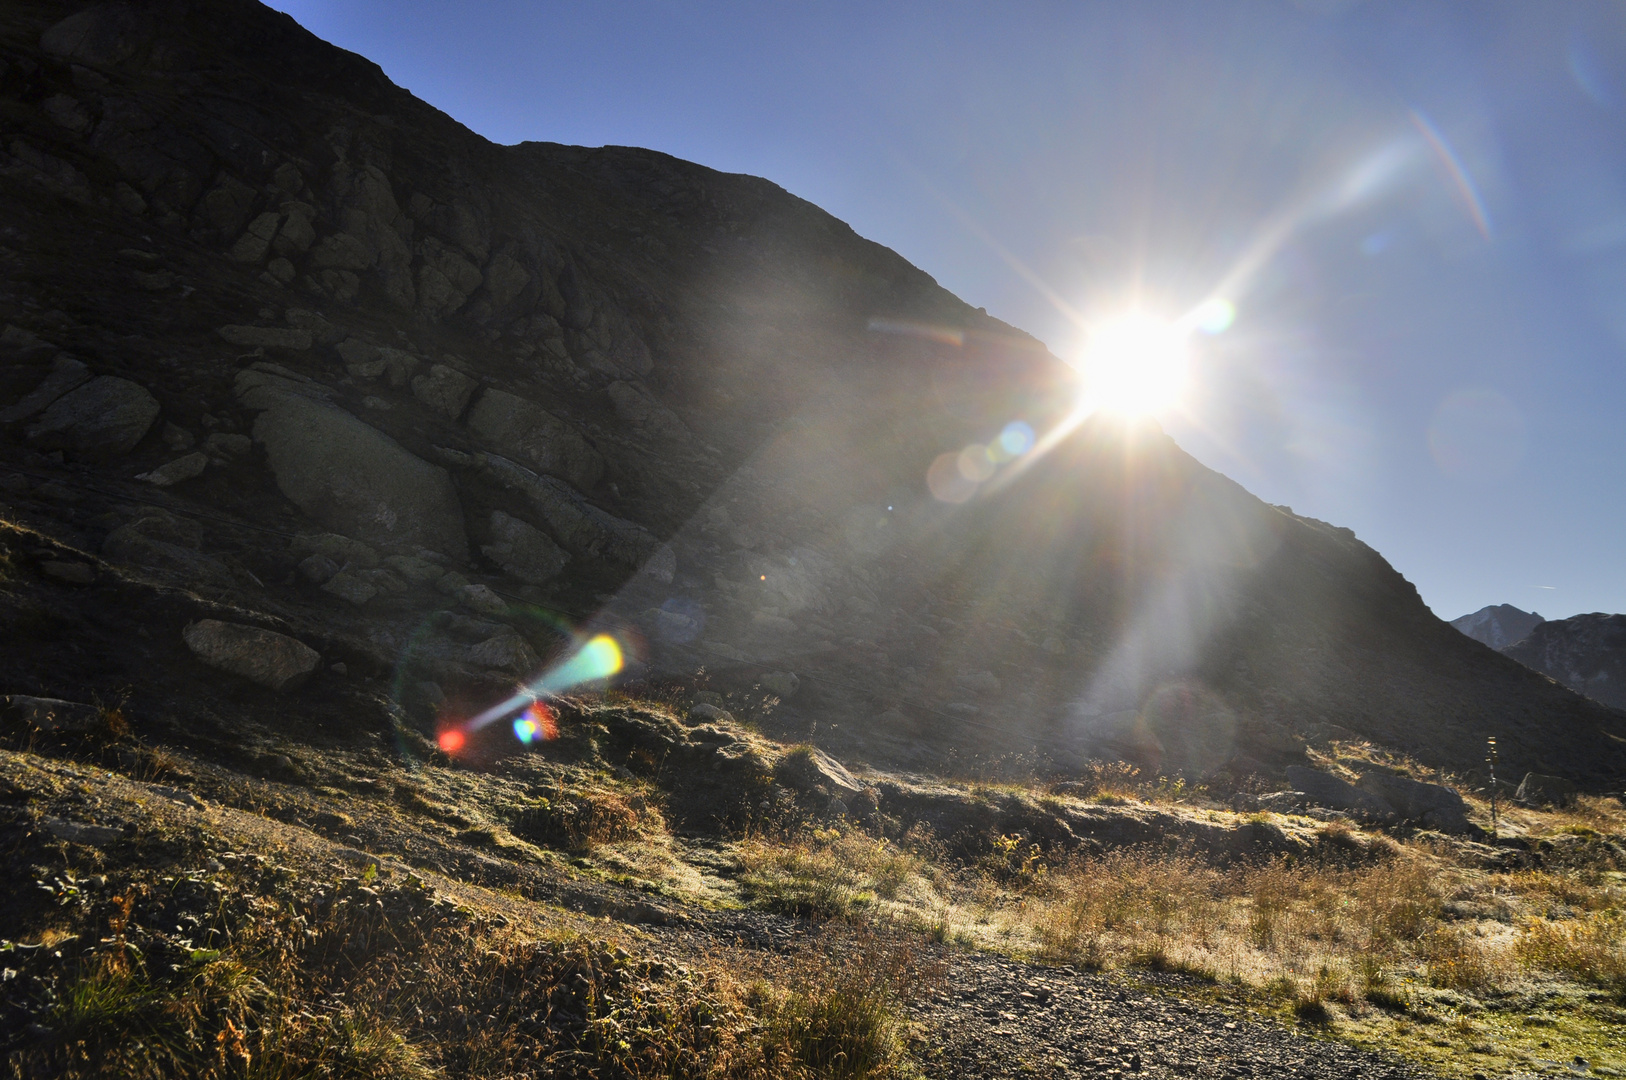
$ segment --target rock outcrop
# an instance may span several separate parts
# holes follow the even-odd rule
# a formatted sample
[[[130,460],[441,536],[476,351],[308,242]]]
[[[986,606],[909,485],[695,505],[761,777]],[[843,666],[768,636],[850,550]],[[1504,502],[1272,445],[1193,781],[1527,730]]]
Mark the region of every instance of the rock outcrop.
[[[318,667],[321,655],[293,637],[261,628],[209,619],[204,619],[186,626],[184,633],[185,642],[197,658],[208,665],[244,678],[280,693],[298,689]]]
[[[238,381],[239,396],[260,412],[253,425],[253,439],[265,447],[267,459],[281,491],[313,519],[337,531],[392,550],[410,554],[425,548],[462,562],[468,555],[467,537],[457,493],[446,470],[416,457],[388,436],[333,405],[308,395],[290,381],[258,372],[246,372]]]

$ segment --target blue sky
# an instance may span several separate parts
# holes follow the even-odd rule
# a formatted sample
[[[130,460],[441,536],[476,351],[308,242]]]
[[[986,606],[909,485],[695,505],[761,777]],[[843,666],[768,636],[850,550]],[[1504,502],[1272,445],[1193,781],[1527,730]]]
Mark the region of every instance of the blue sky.
[[[1556,617],[1592,610],[1626,611],[1626,22],[1626,5],[1569,3],[1028,3],[551,3],[534,0],[279,0],[275,4],[321,37],[376,60],[395,81],[492,140],[643,145],[714,167],[765,176],[896,250],[967,301],[1039,336],[1063,357],[1080,347],[1081,330],[1045,293],[1098,320],[1133,304],[1174,317],[1218,292],[1237,306],[1235,325],[1197,347],[1183,407],[1162,420],[1183,447],[1267,500],[1353,529],[1418,586],[1427,604],[1447,619],[1501,601]]]

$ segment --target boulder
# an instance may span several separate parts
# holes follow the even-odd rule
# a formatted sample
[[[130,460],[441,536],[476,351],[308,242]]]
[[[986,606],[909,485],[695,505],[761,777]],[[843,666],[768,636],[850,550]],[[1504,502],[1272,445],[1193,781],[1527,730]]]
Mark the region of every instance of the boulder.
[[[154,470],[139,475],[135,478],[161,487],[167,487],[198,476],[207,468],[210,460],[208,453],[199,451],[177,458]]]
[[[1474,832],[1475,828],[1468,818],[1468,807],[1457,792],[1445,786],[1427,783],[1383,772],[1373,771],[1360,777],[1359,787],[1383,800],[1404,820],[1418,823],[1440,831],[1460,834]]]
[[[301,534],[295,537],[290,548],[297,554],[308,554],[325,556],[340,567],[351,566],[366,569],[377,567],[380,563],[379,555],[372,547],[349,537],[331,533]]]
[[[12,406],[0,411],[0,423],[15,423],[32,417],[45,409],[59,398],[90,380],[91,373],[88,367],[80,361],[71,357],[58,356],[53,361],[51,370],[44,380],[32,391]]]
[[[133,520],[112,530],[103,542],[101,554],[107,561],[155,570],[192,588],[230,588],[236,585],[234,576],[224,564],[198,550],[201,537],[196,524],[157,508],[144,508]]]
[[[1295,791],[1303,794],[1308,801],[1332,809],[1345,811],[1362,818],[1381,821],[1392,820],[1396,812],[1386,801],[1338,777],[1308,767],[1293,765],[1286,768],[1286,776]]]
[[[112,376],[102,376],[90,380],[56,399],[27,430],[27,440],[39,448],[68,450],[85,459],[106,460],[128,453],[140,442],[161,412],[159,403],[144,387],[132,381]]]
[[[543,474],[560,478],[579,489],[586,490],[597,484],[604,471],[604,460],[575,429],[531,401],[500,390],[487,388],[470,411],[467,423],[471,431],[500,453],[518,459]]]
[[[227,325],[219,328],[217,332],[221,338],[231,344],[246,348],[273,348],[294,351],[306,351],[312,346],[312,335],[310,330],[302,328],[262,327],[243,325]]]
[[[302,576],[314,584],[323,585],[340,572],[341,566],[325,554],[310,554],[298,563],[298,570]]]
[[[641,385],[618,380],[610,384],[605,388],[618,417],[636,434],[646,439],[686,445],[694,440],[692,434],[677,414],[660,402]]]
[[[1580,789],[1575,783],[1564,778],[1545,774],[1530,772],[1525,775],[1514,796],[1519,803],[1535,806],[1572,806],[1575,802]]]
[[[433,561],[418,556],[392,555],[385,558],[384,564],[407,581],[415,585],[427,585],[435,583],[446,572],[444,568]]]
[[[763,675],[759,681],[762,688],[783,701],[787,701],[794,697],[799,690],[800,680],[795,673],[786,671],[774,671]]]
[[[103,711],[95,705],[22,695],[10,695],[5,698],[5,712],[13,718],[36,729],[52,731],[90,732],[103,724]]]
[[[499,510],[492,513],[490,523],[493,543],[481,547],[482,552],[506,573],[529,584],[541,585],[557,576],[571,557],[544,534],[530,525]]]
[[[266,385],[255,385],[245,394],[239,391],[246,404],[263,409],[253,425],[254,440],[262,444],[279,489],[303,511],[332,530],[387,549],[413,551],[423,548],[441,551],[460,561],[469,556],[461,506],[447,470],[419,459],[388,436],[326,402]]]
[[[5,354],[8,362],[25,363],[52,356],[57,350],[54,345],[27,330],[12,324],[7,324],[0,331],[0,353]]]
[[[816,747],[805,745],[790,750],[779,759],[774,771],[777,779],[794,790],[809,792],[821,787],[834,796],[847,799],[856,798],[864,788],[844,766]]]
[[[195,656],[210,666],[242,677],[278,692],[290,691],[303,684],[318,667],[321,659],[318,653],[292,637],[262,628],[208,619],[187,625],[182,636]]]
[[[654,557],[660,546],[655,537],[638,525],[615,516],[593,505],[567,484],[553,476],[541,476],[502,457],[488,454],[479,458],[487,475],[499,484],[525,496],[558,543],[568,551],[578,554],[602,557],[637,569]]]
[[[252,440],[246,435],[219,432],[210,434],[205,440],[204,450],[213,459],[223,460],[245,456],[252,449]]]
[[[359,573],[348,570],[341,570],[328,578],[321,586],[323,591],[359,606],[364,605],[378,595],[380,590],[370,581],[363,577]]]
[[[717,702],[706,701],[697,701],[689,710],[687,716],[690,721],[709,724],[721,722],[734,723],[734,716],[720,705],[721,698],[716,695],[711,695],[718,698]]]
[[[467,406],[476,384],[472,378],[446,365],[436,364],[431,366],[428,374],[415,377],[410,381],[414,394],[424,405],[454,421],[462,415]]]

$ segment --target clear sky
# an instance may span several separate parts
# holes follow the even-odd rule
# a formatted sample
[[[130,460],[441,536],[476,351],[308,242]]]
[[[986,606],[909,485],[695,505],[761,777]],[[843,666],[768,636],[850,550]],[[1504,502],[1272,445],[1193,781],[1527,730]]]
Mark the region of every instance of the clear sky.
[[[500,0],[274,0],[318,36],[376,60],[392,79],[492,140],[636,145],[775,181],[899,252],[968,302],[1039,336],[1064,358],[1078,352],[1087,322],[1136,306],[1174,318],[1216,294],[1235,304],[1235,325],[1196,347],[1182,407],[1161,419],[1183,447],[1267,500],[1351,528],[1388,558],[1446,619],[1502,601],[1552,617],[1626,607],[1626,4],[1602,3],[1241,3],[671,2]]]

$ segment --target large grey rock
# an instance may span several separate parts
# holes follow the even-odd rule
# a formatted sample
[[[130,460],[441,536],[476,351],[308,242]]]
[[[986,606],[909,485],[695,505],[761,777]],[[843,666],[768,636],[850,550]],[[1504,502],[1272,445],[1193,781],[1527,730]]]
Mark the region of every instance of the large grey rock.
[[[1382,799],[1391,806],[1402,819],[1448,833],[1470,833],[1475,829],[1468,817],[1468,808],[1458,792],[1442,785],[1426,783],[1387,773],[1374,771],[1362,775],[1359,784],[1360,788]]]
[[[493,543],[483,546],[481,551],[510,575],[533,585],[541,585],[557,576],[569,560],[569,555],[548,537],[532,526],[499,510],[492,513],[490,521]]]
[[[487,388],[474,404],[467,421],[471,431],[500,453],[519,460],[544,474],[557,477],[582,490],[591,489],[602,477],[604,466],[602,458],[574,428],[531,401],[503,391]]]
[[[278,692],[288,692],[303,684],[320,664],[320,654],[292,637],[261,628],[209,619],[187,625],[182,636],[195,656],[210,666],[245,678]]]
[[[775,768],[775,776],[788,787],[805,792],[824,786],[832,795],[849,798],[856,796],[864,789],[845,767],[818,748],[808,745],[791,749],[781,757]]]
[[[1310,801],[1327,808],[1346,811],[1363,818],[1375,820],[1392,820],[1395,816],[1395,809],[1384,800],[1340,778],[1315,769],[1294,765],[1286,767],[1286,776],[1295,791],[1303,793]]]
[[[351,566],[364,569],[376,568],[380,563],[379,555],[371,546],[346,536],[330,533],[298,534],[290,545],[292,551],[299,554],[309,554],[325,556],[341,567]]]
[[[591,504],[578,492],[556,477],[539,475],[502,457],[488,454],[479,459],[487,475],[500,484],[525,496],[559,544],[570,552],[609,559],[636,568],[641,567],[656,554],[660,546],[655,537],[638,525],[615,516]]]
[[[200,450],[173,460],[158,468],[147,473],[140,474],[136,478],[161,487],[167,487],[202,474],[208,466],[210,460],[209,455]]]
[[[606,391],[619,418],[642,437],[657,441],[663,440],[679,444],[689,444],[693,439],[692,434],[677,414],[660,402],[640,385],[618,380],[606,386]]]
[[[1579,789],[1575,783],[1562,777],[1529,772],[1524,777],[1515,794],[1515,800],[1528,805],[1549,806],[1569,806],[1575,803]]]
[[[428,374],[414,377],[411,382],[414,394],[423,404],[453,420],[458,419],[466,408],[476,385],[474,379],[446,365],[436,364],[431,366]]]
[[[240,400],[262,411],[253,424],[253,438],[263,445],[278,486],[303,511],[332,530],[382,548],[412,553],[423,548],[441,552],[461,562],[469,556],[461,506],[447,470],[419,459],[389,437],[329,403],[260,381],[239,379]]]
[[[312,344],[312,335],[309,329],[293,327],[265,327],[242,325],[228,325],[218,328],[218,335],[231,344],[247,348],[274,348],[295,351],[308,350]]]
[[[132,381],[112,376],[102,376],[93,379],[55,400],[27,430],[28,441],[41,448],[69,450],[84,459],[105,460],[126,454],[138,444],[158,417],[160,405],[144,387]]]
[[[51,371],[36,388],[12,406],[0,412],[0,423],[14,423],[33,417],[64,395],[90,380],[91,373],[88,367],[80,361],[71,357],[59,356],[53,360]]]

